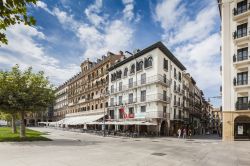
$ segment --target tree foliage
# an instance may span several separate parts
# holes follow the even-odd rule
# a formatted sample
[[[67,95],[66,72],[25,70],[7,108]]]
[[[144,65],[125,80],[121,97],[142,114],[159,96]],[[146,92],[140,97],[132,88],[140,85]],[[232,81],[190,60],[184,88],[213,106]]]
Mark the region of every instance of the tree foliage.
[[[27,112],[33,112],[44,111],[53,102],[54,98],[54,93],[53,88],[48,79],[44,76],[44,72],[33,73],[31,67],[24,71],[23,72],[20,70],[18,64],[11,69],[13,70],[6,72],[0,72],[0,110],[4,110],[9,113],[16,112],[20,114],[21,122],[21,128],[20,133],[23,138],[25,136],[24,121],[24,117]]]
[[[0,45],[3,44],[8,44],[8,41],[5,33],[4,32],[6,29],[8,27],[15,24],[20,24],[21,22],[27,25],[32,26],[30,25],[35,25],[36,21],[35,21],[34,17],[28,15],[27,12],[27,6],[31,4],[36,4],[37,0],[0,0]]]

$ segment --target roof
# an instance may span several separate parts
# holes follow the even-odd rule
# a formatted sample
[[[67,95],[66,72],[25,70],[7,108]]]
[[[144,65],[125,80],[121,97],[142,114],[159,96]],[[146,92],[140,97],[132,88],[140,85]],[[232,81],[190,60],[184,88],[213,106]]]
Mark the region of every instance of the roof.
[[[186,70],[185,66],[174,56],[162,42],[158,42],[140,51],[132,56],[129,57],[120,62],[116,63],[116,64],[109,68],[109,71],[111,71],[120,66],[127,63],[128,62],[145,54],[157,48],[159,48],[172,62],[182,70]]]

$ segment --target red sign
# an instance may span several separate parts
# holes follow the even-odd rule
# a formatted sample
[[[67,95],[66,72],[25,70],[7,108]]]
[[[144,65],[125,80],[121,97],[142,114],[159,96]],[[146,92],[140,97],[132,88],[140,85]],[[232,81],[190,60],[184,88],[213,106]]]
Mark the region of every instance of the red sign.
[[[129,114],[129,118],[134,118],[134,114],[130,113],[132,114]]]

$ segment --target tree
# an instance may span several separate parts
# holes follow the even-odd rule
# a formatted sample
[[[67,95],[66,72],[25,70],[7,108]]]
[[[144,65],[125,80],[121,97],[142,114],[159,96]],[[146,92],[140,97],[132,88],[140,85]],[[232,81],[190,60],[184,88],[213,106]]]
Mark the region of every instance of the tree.
[[[6,34],[1,31],[6,30],[6,28],[10,26],[18,23],[19,25],[21,22],[23,23],[30,26],[35,25],[36,21],[35,20],[32,16],[28,16],[27,13],[27,6],[31,4],[36,4],[37,0],[0,0],[0,42],[0,46],[1,44],[1,43],[6,44],[8,44],[8,41],[6,37]]]
[[[8,74],[9,73],[0,71],[0,109],[2,113],[2,117],[6,118],[6,120],[10,117],[11,117],[11,121],[12,131],[13,133],[17,133],[16,126],[16,113],[17,113],[13,104],[14,103],[13,99],[15,98],[11,97],[14,95],[14,91],[13,90],[14,88],[10,81],[11,81],[8,76]]]
[[[54,93],[53,88],[48,80],[49,79],[44,76],[44,72],[41,71],[37,73],[33,73],[31,67],[28,69],[22,72],[20,70],[18,65],[17,65],[13,67],[11,71],[4,73],[7,73],[7,78],[9,86],[5,86],[5,82],[1,84],[1,80],[0,83],[0,90],[1,92],[1,88],[6,91],[6,87],[13,87],[9,89],[12,93],[13,94],[9,97],[4,94],[0,95],[0,99],[3,98],[1,99],[7,98],[8,102],[11,103],[11,107],[15,109],[20,115],[20,137],[23,138],[25,137],[25,127],[24,120],[26,113],[31,112],[37,112],[45,110],[52,102],[53,104],[54,97]],[[1,102],[0,105],[1,107]]]

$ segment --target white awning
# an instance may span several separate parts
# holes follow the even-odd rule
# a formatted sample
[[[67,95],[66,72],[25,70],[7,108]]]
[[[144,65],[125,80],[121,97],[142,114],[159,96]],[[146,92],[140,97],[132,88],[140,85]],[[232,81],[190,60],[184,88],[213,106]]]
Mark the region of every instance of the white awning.
[[[155,126],[158,124],[144,121],[109,121],[104,123],[106,124],[107,125],[144,125],[151,126]],[[103,123],[104,122],[91,122],[86,124],[95,124],[102,125]]]
[[[86,116],[80,116],[72,117],[68,117],[64,119],[63,120],[62,124],[71,125],[78,125],[90,123],[95,121],[98,120],[104,116],[105,115],[90,115]]]

